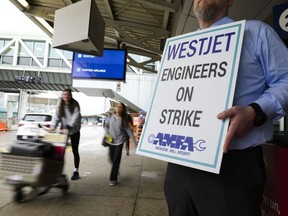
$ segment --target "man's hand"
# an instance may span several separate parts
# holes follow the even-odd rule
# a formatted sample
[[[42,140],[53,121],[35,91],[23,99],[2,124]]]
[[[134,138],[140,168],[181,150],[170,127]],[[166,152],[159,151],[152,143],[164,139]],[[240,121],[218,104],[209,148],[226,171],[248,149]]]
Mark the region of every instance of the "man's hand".
[[[256,115],[252,107],[248,106],[235,106],[222,112],[217,115],[217,118],[221,120],[225,119],[230,118],[230,121],[227,133],[225,140],[223,150],[226,154],[229,148],[230,144],[234,138],[241,137],[245,136],[250,130],[253,126],[255,117]]]

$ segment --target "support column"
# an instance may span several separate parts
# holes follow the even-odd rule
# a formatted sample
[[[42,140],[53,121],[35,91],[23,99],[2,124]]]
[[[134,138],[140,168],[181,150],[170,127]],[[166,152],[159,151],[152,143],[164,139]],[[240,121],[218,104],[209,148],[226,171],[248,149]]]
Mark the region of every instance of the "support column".
[[[12,122],[13,114],[13,110],[14,106],[13,108],[13,103],[12,101],[8,101],[7,104],[7,127],[10,131],[12,128]]]
[[[18,117],[19,119],[23,118],[25,114],[27,111],[28,97],[28,93],[25,91],[20,91],[19,96],[19,102],[18,113]]]

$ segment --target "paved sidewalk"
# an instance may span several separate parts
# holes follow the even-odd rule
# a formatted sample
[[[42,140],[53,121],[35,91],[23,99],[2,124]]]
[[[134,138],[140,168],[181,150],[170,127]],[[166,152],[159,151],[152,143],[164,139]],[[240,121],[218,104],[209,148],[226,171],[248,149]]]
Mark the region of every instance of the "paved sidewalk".
[[[101,139],[99,136],[94,141],[89,141],[81,140],[80,157],[81,155],[80,179],[76,181],[69,181],[70,185],[69,191],[64,195],[58,188],[51,189],[48,193],[25,202],[18,204],[12,201],[14,193],[11,186],[5,184],[0,179],[0,215],[3,216],[47,216],[55,215],[64,216],[80,215],[83,216],[142,216],[167,216],[168,212],[163,190],[163,182],[167,163],[146,157],[140,156],[135,154],[135,148],[132,148],[129,156],[126,156],[124,149],[122,159],[120,170],[120,175],[119,184],[115,186],[109,186],[109,174],[111,165],[108,160],[108,150],[100,145]],[[73,169],[73,160],[71,149],[68,148],[66,152],[65,172],[70,179]]]

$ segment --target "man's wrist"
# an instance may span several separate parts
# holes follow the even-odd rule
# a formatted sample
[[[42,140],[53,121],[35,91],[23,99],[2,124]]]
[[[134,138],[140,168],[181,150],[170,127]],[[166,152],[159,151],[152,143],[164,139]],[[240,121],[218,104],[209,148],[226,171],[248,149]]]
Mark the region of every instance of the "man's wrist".
[[[267,118],[266,114],[263,111],[259,104],[255,103],[252,103],[248,105],[248,106],[252,107],[255,113],[254,126],[257,127],[261,126],[262,125],[266,122]]]

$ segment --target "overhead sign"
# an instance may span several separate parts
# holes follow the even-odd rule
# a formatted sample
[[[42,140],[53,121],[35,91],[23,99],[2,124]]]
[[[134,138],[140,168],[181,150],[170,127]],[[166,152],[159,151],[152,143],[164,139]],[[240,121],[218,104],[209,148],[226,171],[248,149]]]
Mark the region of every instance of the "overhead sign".
[[[41,77],[37,76],[16,76],[14,77],[16,82],[21,84],[26,83],[40,84],[41,82]]]
[[[166,43],[154,93],[151,104],[137,150],[138,154],[174,163],[215,173],[219,173],[222,158],[224,141],[229,122],[216,119],[217,114],[232,106],[232,103],[237,75],[244,31],[245,21],[241,21],[169,38]]]

